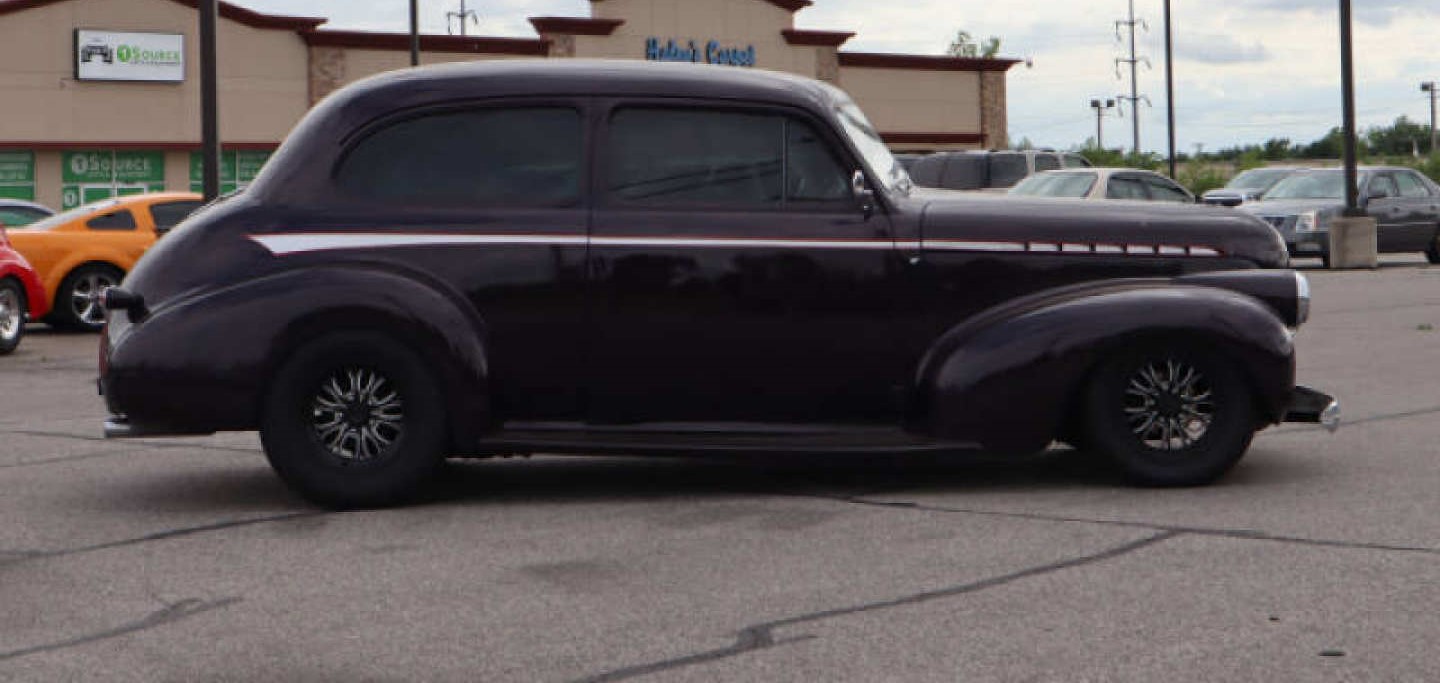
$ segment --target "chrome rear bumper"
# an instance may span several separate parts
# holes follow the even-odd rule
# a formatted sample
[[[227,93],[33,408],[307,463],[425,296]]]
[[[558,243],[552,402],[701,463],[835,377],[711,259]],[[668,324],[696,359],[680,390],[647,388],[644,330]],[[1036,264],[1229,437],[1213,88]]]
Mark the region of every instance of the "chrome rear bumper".
[[[1283,418],[1284,422],[1312,423],[1319,424],[1332,433],[1340,426],[1340,407],[1337,399],[1325,393],[1303,386],[1296,386],[1291,398],[1291,402]]]

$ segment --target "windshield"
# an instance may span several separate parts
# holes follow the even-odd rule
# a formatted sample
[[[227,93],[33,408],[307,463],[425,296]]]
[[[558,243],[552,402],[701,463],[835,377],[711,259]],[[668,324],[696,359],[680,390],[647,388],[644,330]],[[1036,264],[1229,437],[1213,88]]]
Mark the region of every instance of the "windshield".
[[[1344,172],[1336,170],[1299,173],[1288,177],[1275,184],[1264,196],[1265,200],[1284,199],[1344,199]],[[1359,184],[1364,187],[1366,174],[1359,175]]]
[[[1009,193],[1014,195],[1083,198],[1089,194],[1097,179],[1096,173],[1043,173],[1028,177],[1012,188]]]
[[[872,170],[879,176],[879,180],[887,190],[908,194],[913,186],[911,179],[900,163],[896,160],[878,134],[859,108],[847,99],[841,99],[836,112],[847,136]]]
[[[113,198],[98,201],[68,210],[28,225],[16,228],[27,231],[45,231],[70,222],[74,220],[114,206],[119,204],[119,200]]]
[[[1242,172],[1230,180],[1225,187],[1231,189],[1263,192],[1295,171],[1284,169],[1271,170],[1267,169],[1253,169]]]

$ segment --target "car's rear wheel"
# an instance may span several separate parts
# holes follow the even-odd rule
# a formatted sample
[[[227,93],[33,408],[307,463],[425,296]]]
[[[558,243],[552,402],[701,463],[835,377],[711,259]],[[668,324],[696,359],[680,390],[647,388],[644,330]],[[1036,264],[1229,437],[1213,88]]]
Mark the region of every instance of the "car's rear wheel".
[[[105,289],[118,286],[123,278],[123,272],[112,266],[97,264],[89,264],[76,269],[66,276],[57,291],[54,309],[48,320],[61,327],[89,331],[98,331],[104,326],[105,313],[101,303],[101,295]]]
[[[434,377],[418,353],[384,335],[370,332],[335,333],[308,343],[281,366],[269,389],[262,416],[261,437],[267,458],[281,478],[304,497],[323,506],[338,508],[375,507],[399,503],[417,494],[443,460],[446,422],[443,396]]]
[[[1084,415],[1087,443],[1105,455],[1129,481],[1148,486],[1185,486],[1209,483],[1227,472],[1246,453],[1256,427],[1254,396],[1237,367],[1226,356],[1208,348],[1177,342],[1158,341],[1131,347],[1112,355],[1097,368],[1085,394]]]
[[[1425,252],[1426,257],[1428,262],[1432,264],[1440,264],[1440,234],[1438,234],[1431,242]]]
[[[17,348],[23,336],[27,306],[24,291],[18,282],[9,278],[0,280],[0,355],[10,354]]]

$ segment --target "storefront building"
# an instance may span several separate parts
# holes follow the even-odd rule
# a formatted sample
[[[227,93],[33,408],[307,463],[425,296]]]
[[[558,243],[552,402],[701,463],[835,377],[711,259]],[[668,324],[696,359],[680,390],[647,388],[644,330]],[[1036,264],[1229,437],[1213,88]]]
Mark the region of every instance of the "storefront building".
[[[6,93],[0,124],[0,196],[35,200],[59,209],[118,194],[200,188],[200,105],[198,20],[195,0],[0,0],[0,92]],[[1017,61],[855,52],[842,49],[854,33],[794,29],[795,14],[811,4],[810,0],[592,0],[590,17],[534,17],[535,38],[422,36],[422,63],[525,58],[601,58],[710,63],[719,68],[758,68],[786,71],[830,82],[848,91],[897,151],[1006,147],[1006,73]],[[220,122],[223,144],[222,191],[245,186],[309,107],[339,87],[375,73],[409,66],[408,34],[326,30],[323,18],[266,15],[221,1],[219,26]]]

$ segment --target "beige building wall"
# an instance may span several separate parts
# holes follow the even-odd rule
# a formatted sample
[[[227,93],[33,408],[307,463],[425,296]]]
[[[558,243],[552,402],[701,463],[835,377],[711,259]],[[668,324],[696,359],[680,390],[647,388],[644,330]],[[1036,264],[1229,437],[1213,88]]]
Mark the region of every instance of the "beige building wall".
[[[334,89],[382,72],[410,67],[410,56],[408,51],[380,49],[312,47],[311,56],[334,63],[336,71],[331,74],[333,87],[327,90],[326,94]],[[501,59],[522,59],[527,57],[522,55],[421,51],[420,60],[422,65],[470,61],[483,61]]]
[[[0,27],[0,91],[5,93],[0,143],[20,141],[112,142],[198,142],[200,138],[199,42],[195,8],[170,0],[69,0],[4,15]],[[218,38],[222,136],[229,142],[278,142],[308,109],[306,48],[296,31],[259,29],[221,18]],[[81,81],[74,80],[73,31],[77,28],[122,31],[180,33],[185,35],[185,81],[181,83],[144,83]],[[244,114],[224,116],[225,111]]]
[[[980,132],[982,128],[980,73],[972,72],[891,69],[841,66],[839,86],[849,93],[865,112],[877,129],[886,133],[932,133],[948,131]],[[977,143],[962,145],[925,145],[929,147],[963,148],[981,146]]]
[[[788,45],[780,31],[793,28],[793,13],[763,0],[604,0],[592,3],[592,19],[625,21],[609,36],[576,36],[576,57],[591,58],[644,59],[647,38],[655,37],[663,44],[672,39],[681,45],[693,40],[702,51],[710,40],[718,41],[724,48],[755,46],[758,68],[788,72],[817,77],[816,47]]]

